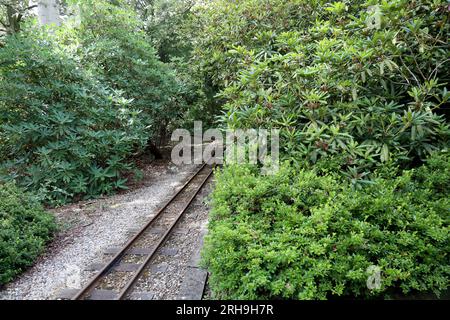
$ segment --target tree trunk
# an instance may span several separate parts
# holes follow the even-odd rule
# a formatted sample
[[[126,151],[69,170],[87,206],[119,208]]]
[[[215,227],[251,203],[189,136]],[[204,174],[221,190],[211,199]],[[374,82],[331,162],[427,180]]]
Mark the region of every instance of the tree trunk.
[[[147,148],[146,148],[149,152],[155,156],[155,159],[159,160],[163,159],[163,155],[156,145],[153,142],[149,141],[148,140]]]
[[[20,31],[20,15],[18,11],[11,5],[7,5],[7,15],[9,26],[9,30],[7,30],[9,34],[11,34],[16,33]]]

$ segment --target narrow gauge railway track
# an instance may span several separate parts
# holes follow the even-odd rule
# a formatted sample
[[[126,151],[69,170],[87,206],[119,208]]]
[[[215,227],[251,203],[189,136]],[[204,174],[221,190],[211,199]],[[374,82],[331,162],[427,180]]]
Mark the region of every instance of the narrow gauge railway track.
[[[111,298],[115,300],[124,300],[128,299],[138,281],[145,271],[160,253],[161,249],[175,229],[184,214],[213,173],[213,168],[205,164],[176,192],[176,194],[168,200],[144,226],[113,256],[77,294],[72,297],[72,300],[78,300],[95,299],[93,293],[99,288],[106,278],[116,272],[115,267],[119,265],[128,258],[134,256],[136,251],[140,251],[140,257],[142,257],[142,252],[145,252],[143,261],[135,272],[129,273],[125,280],[125,284],[120,286],[120,290]],[[151,247],[142,247],[142,243],[148,243],[148,237],[155,234],[151,231],[157,229],[158,238],[151,242],[153,243]]]

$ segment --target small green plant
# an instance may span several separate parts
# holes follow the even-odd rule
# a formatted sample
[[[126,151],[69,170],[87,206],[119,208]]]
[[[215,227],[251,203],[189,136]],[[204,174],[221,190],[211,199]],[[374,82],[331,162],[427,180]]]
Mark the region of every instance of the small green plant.
[[[6,184],[0,184],[0,286],[10,281],[28,267],[32,265],[36,258],[41,254],[45,247],[45,245],[51,238],[56,229],[56,225],[54,216],[44,210],[35,196],[27,193],[13,184],[10,183]]]

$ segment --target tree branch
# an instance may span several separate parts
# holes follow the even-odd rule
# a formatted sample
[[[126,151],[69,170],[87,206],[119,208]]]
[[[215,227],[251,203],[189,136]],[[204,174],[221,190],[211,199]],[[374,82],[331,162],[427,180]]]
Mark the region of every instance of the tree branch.
[[[7,29],[9,27],[2,21],[4,20],[0,20],[0,24],[5,28]]]
[[[39,6],[37,5],[34,5],[30,6],[27,8],[22,11],[25,11],[31,10],[37,7]]]

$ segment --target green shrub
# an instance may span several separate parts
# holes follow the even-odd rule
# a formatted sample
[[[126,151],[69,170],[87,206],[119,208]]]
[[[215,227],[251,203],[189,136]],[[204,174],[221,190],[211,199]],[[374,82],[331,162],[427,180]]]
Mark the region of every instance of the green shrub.
[[[450,186],[450,157],[448,153],[431,158],[426,166],[410,171],[406,171],[397,178],[378,178],[370,185],[361,190],[355,190],[348,184],[343,184],[337,176],[332,174],[319,176],[314,170],[299,170],[285,165],[278,174],[271,176],[260,176],[258,168],[238,166],[227,167],[217,174],[217,185],[213,195],[211,220],[203,254],[205,264],[211,273],[210,283],[216,298],[237,299],[325,299],[340,297],[369,298],[395,296],[420,292],[433,292],[437,294],[448,287],[450,273],[449,256],[450,251],[449,220],[450,201],[447,192]],[[372,265],[381,268],[381,287],[373,290],[367,288],[368,270]]]
[[[140,116],[140,112],[130,106],[130,102],[101,83],[95,75],[80,68],[74,57],[59,49],[47,35],[40,34],[36,29],[32,35],[24,32],[17,36],[8,37],[4,48],[0,49],[0,152],[0,178],[8,180],[16,179],[19,185],[40,193],[45,200],[52,203],[63,203],[84,195],[92,197],[124,187],[126,181],[121,174],[130,168],[129,159],[134,153],[144,148],[148,138],[146,124]]]
[[[13,184],[0,184],[0,285],[4,284],[10,281],[17,275],[33,264],[34,260],[41,254],[44,249],[46,243],[51,237],[56,228],[54,217],[45,211],[34,196],[21,190]]]
[[[6,37],[4,46],[0,51],[0,180],[17,180],[19,185],[36,192],[47,202],[55,204],[112,193],[116,189],[126,188],[126,172],[132,168],[131,158],[143,152],[149,143],[156,143],[167,134],[172,122],[184,112],[184,107],[177,96],[181,87],[169,66],[160,62],[148,39],[142,31],[143,23],[123,0],[115,2],[83,0],[69,2],[80,7],[80,16],[66,21],[59,28],[40,28],[30,20],[19,35]]]
[[[450,31],[447,1],[410,0],[382,1],[317,1],[248,0],[235,2],[217,1],[214,5],[200,11],[206,26],[205,34],[199,41],[196,59],[207,77],[221,89],[220,97],[226,101],[221,122],[231,128],[281,128],[281,148],[284,158],[297,163],[308,161],[315,164],[320,158],[342,155],[345,160],[341,165],[342,174],[354,177],[366,176],[389,161],[394,161],[406,168],[419,164],[431,152],[448,146],[449,127],[444,117],[450,96],[446,87],[450,79],[448,64],[448,35]]]

